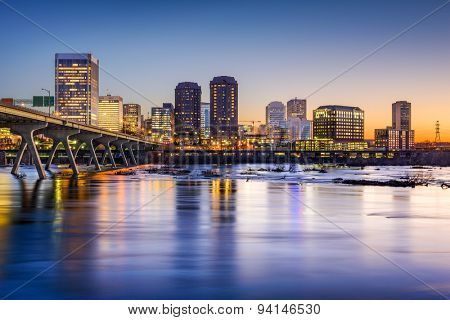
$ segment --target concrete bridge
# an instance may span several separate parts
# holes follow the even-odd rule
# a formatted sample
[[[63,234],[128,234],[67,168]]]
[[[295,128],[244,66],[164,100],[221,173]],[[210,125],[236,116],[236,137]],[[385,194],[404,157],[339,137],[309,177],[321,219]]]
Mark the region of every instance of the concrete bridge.
[[[93,164],[96,169],[100,171],[107,160],[113,168],[117,167],[111,148],[113,145],[121,155],[124,166],[137,166],[139,159],[138,154],[139,150],[154,149],[157,145],[153,143],[134,136],[121,133],[113,132],[97,127],[75,122],[71,122],[57,117],[49,116],[44,113],[20,107],[15,107],[0,105],[0,128],[9,128],[15,134],[21,136],[21,143],[15,159],[11,174],[17,174],[25,151],[28,150],[34,163],[39,176],[42,180],[46,178],[46,174],[33,138],[37,134],[41,134],[53,140],[53,144],[47,161],[45,164],[45,169],[49,169],[59,145],[62,144],[70,163],[70,167],[74,174],[78,174],[78,170],[76,162],[76,158],[81,147],[85,145],[90,152],[90,158],[89,165]],[[96,149],[100,145],[104,147],[104,151],[101,159],[97,158]],[[69,140],[77,140],[76,145],[74,150],[70,149]]]

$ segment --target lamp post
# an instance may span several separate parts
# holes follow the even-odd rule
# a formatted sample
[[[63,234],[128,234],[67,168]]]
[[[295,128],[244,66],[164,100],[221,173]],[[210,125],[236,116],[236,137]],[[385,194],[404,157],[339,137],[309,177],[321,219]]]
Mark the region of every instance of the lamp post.
[[[50,100],[50,90],[48,90],[43,88],[40,90],[47,92],[48,94],[48,105],[49,111],[48,109],[49,115],[49,116],[51,115],[51,111]],[[44,106],[45,104],[45,99],[44,101]]]

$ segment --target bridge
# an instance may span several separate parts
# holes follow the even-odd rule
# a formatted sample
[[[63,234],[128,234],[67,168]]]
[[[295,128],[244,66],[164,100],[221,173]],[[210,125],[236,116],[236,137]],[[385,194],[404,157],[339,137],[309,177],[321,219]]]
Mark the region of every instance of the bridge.
[[[11,173],[17,175],[25,150],[28,150],[30,154],[40,178],[45,180],[46,176],[45,170],[49,169],[59,145],[62,145],[70,163],[70,167],[75,175],[79,173],[76,160],[79,151],[83,145],[87,146],[90,153],[89,165],[93,164],[96,170],[100,171],[107,160],[113,168],[117,167],[111,148],[113,145],[120,154],[124,166],[135,166],[139,164],[139,151],[144,150],[151,147],[154,148],[156,144],[138,137],[121,133],[109,131],[98,127],[70,121],[40,112],[21,107],[0,105],[0,128],[9,128],[11,132],[20,136],[21,140],[20,146],[14,161],[14,163]],[[34,139],[34,135],[42,135],[52,139],[53,143],[48,159],[44,166],[41,161]],[[101,159],[97,158],[96,150],[101,144],[105,148]],[[76,144],[73,151],[70,146],[69,140],[75,140]]]

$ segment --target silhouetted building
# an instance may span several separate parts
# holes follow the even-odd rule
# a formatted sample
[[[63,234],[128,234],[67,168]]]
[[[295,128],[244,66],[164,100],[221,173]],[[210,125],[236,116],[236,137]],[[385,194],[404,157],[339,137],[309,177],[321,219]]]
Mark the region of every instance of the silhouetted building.
[[[136,135],[136,134],[140,133],[142,126],[142,118],[141,105],[133,103],[123,104],[123,124],[124,132],[128,134]]]
[[[183,82],[178,84],[175,90],[175,141],[184,144],[189,144],[198,143],[199,141],[201,126],[201,88],[197,83],[189,82]]]
[[[392,127],[393,129],[402,130],[411,130],[411,103],[410,103],[406,101],[398,101],[392,104]]]
[[[220,139],[238,138],[238,84],[234,77],[224,76],[220,76],[218,77],[214,77],[210,84],[210,94],[211,134],[213,138]]]
[[[98,113],[98,126],[107,130],[115,132],[122,132],[123,128],[123,99],[119,96],[114,96],[109,95],[105,96],[99,96]]]
[[[360,141],[364,140],[364,111],[358,107],[330,105],[331,106],[322,106],[314,110],[313,131],[314,139],[330,139],[340,141]]]
[[[80,122],[90,125],[98,125],[98,119],[99,80],[99,61],[91,54],[61,53],[55,55],[55,98],[56,114],[60,117],[72,121]]]
[[[295,98],[290,100],[287,103],[287,120],[289,120],[293,118],[306,119],[307,117],[307,109],[306,100],[304,99],[299,99]]]

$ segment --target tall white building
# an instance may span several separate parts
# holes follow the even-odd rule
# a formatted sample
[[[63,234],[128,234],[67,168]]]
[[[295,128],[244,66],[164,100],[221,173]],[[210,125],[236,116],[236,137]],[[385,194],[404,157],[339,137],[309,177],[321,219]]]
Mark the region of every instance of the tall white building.
[[[283,103],[278,101],[276,101],[269,103],[266,107],[266,125],[269,127],[279,127],[282,123],[282,122],[286,121],[286,107]]]
[[[266,119],[267,133],[270,138],[279,139],[283,133],[287,131],[286,114],[286,106],[282,102],[278,101],[270,102],[266,107]]]
[[[106,96],[100,96],[98,106],[98,126],[107,130],[115,132],[119,132],[123,131],[123,99],[119,96],[114,96],[108,95]]]

